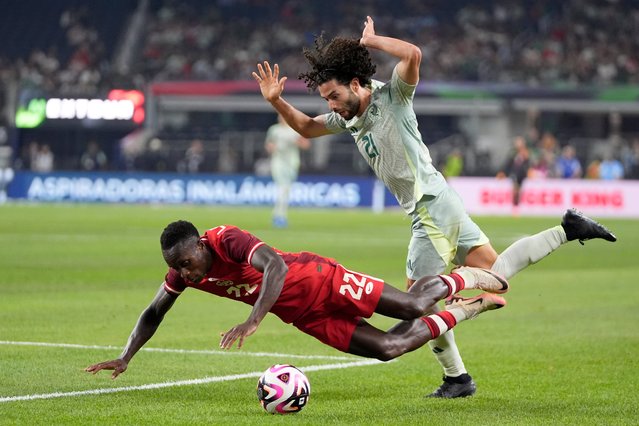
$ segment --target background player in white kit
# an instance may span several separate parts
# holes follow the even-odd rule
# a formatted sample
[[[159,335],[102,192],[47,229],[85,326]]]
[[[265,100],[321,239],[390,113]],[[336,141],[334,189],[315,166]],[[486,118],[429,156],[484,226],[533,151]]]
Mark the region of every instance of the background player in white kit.
[[[496,252],[485,235],[466,213],[461,199],[434,167],[428,150],[421,137],[413,107],[413,98],[419,78],[421,51],[417,46],[401,40],[375,34],[373,19],[367,17],[361,39],[336,38],[327,43],[319,36],[313,49],[304,48],[304,55],[311,69],[300,76],[311,90],[318,90],[332,112],[311,118],[291,105],[281,97],[287,77],[279,77],[279,67],[276,63],[273,68],[265,60],[253,74],[264,97],[298,133],[308,138],[348,131],[354,138],[360,152],[376,174],[386,185],[412,220],[412,236],[409,244],[406,270],[409,286],[421,276],[443,273],[450,262],[491,269],[509,278],[529,265],[538,261],[568,241],[600,238],[615,242],[616,237],[601,225],[573,210],[568,210],[559,225],[517,241],[500,254]],[[470,396],[476,392],[475,383],[467,372],[455,343],[453,333],[448,332],[428,343],[444,370],[444,383],[429,396],[450,398]],[[371,80],[375,70],[367,48],[378,49],[399,59],[388,83]]]
[[[290,190],[292,185],[297,179],[300,167],[300,149],[308,149],[311,143],[290,127],[282,117],[278,113],[278,122],[269,127],[266,137],[265,144],[265,148],[269,154],[271,159],[270,163],[271,173],[273,180],[277,186],[277,190],[273,213],[273,225],[276,227],[286,227],[288,224],[288,209]]]
[[[7,202],[7,190],[9,185],[13,179],[15,174],[12,165],[13,149],[9,144],[7,131],[5,127],[0,126],[0,204]]]

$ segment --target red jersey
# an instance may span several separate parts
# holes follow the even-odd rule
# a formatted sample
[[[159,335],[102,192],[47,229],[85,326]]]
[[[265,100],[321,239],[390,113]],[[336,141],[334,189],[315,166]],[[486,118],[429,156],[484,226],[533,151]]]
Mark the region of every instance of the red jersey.
[[[232,225],[224,225],[210,229],[201,237],[201,241],[211,250],[213,257],[212,265],[206,276],[198,284],[183,279],[176,270],[170,268],[165,278],[164,289],[174,295],[179,295],[189,286],[210,293],[254,305],[260,293],[263,275],[250,264],[255,250],[265,243],[251,234]],[[329,291],[337,265],[336,260],[308,252],[290,253],[274,249],[282,258],[289,269],[280,295],[270,311],[287,323],[292,323],[311,307],[319,296],[323,296]]]

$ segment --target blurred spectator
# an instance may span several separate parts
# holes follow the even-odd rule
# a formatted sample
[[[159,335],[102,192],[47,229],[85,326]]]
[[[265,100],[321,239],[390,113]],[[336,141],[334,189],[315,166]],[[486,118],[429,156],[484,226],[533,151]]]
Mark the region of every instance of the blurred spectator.
[[[87,145],[85,152],[81,154],[80,161],[80,165],[83,171],[102,171],[107,169],[108,160],[106,155],[95,140],[90,140]]]
[[[615,180],[622,179],[624,175],[624,169],[622,163],[616,158],[609,154],[607,154],[603,160],[600,165],[600,178],[606,180]]]
[[[14,177],[14,171],[12,167],[12,161],[13,149],[7,142],[6,132],[0,132],[0,204],[5,203],[7,199],[7,189]],[[0,126],[0,130],[5,129]]]
[[[639,179],[639,138],[634,138],[630,144],[626,145],[622,148],[622,162],[624,167],[626,178],[631,179]]]
[[[464,161],[462,153],[460,149],[454,148],[447,156],[442,171],[445,178],[461,176],[463,172],[464,165]]]
[[[524,137],[526,144],[529,148],[538,146],[540,143],[540,133],[538,127],[534,123],[537,118],[537,111],[530,111],[528,114],[529,125],[527,127]]]
[[[222,173],[229,174],[237,172],[239,167],[239,154],[235,149],[227,145],[225,145],[220,148],[220,152],[218,160],[218,165],[217,172]]]
[[[263,177],[271,177],[271,172],[270,159],[267,154],[267,156],[261,156],[255,160],[253,171],[256,176]]]
[[[38,147],[38,149],[32,164],[32,170],[36,172],[43,173],[48,173],[54,170],[54,154],[48,144],[43,144]]]
[[[596,157],[589,163],[586,169],[586,172],[585,177],[587,179],[600,179],[601,158],[597,157]]]
[[[332,141],[333,135],[327,135],[319,137],[313,139],[310,149],[311,158],[310,159],[310,164],[313,170],[319,172],[323,171],[327,168],[330,158]]]
[[[136,129],[123,137],[119,142],[119,151],[117,155],[117,169],[131,171],[136,170],[138,159],[144,153],[146,142],[150,137],[151,132],[148,130]]]
[[[35,159],[39,149],[39,144],[36,140],[32,140],[27,144],[23,145],[21,151],[20,155],[16,158],[15,163],[15,169],[20,170],[33,170],[33,166],[35,162]]]
[[[519,136],[514,138],[513,143],[514,152],[502,172],[497,177],[509,177],[512,181],[513,185],[512,204],[515,209],[519,206],[520,198],[520,192],[524,181],[528,175],[530,167],[530,153],[526,141],[524,137]]]
[[[580,178],[582,175],[582,167],[580,162],[576,156],[576,149],[571,145],[567,145],[563,147],[561,155],[556,164],[556,173],[558,178],[569,179]]]
[[[148,148],[141,156],[140,162],[141,160],[140,168],[145,171],[164,172],[168,171],[169,167],[169,159],[166,151],[163,147],[163,143],[161,139],[157,138],[153,138],[149,141]]]
[[[557,146],[557,141],[554,135],[551,132],[545,131],[538,143],[537,148],[531,156],[531,166],[529,172],[529,177],[534,178],[550,178],[555,177],[555,169]]]
[[[205,151],[203,142],[199,139],[194,139],[191,143],[184,155],[183,159],[178,162],[177,169],[179,172],[186,173],[197,173],[202,171],[201,168],[205,161]]]

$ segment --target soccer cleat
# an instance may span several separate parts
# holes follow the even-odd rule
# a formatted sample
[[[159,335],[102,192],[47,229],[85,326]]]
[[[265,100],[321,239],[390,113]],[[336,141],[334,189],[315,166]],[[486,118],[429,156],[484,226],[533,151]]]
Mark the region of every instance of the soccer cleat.
[[[444,376],[442,385],[428,396],[432,398],[461,398],[474,395],[476,391],[476,384],[469,375],[470,380],[465,383],[459,383],[453,378]]]
[[[587,240],[598,238],[604,239],[611,242],[615,242],[617,239],[615,235],[611,233],[608,229],[599,223],[589,218],[582,213],[575,209],[568,209],[563,216],[561,224],[565,232],[568,241],[578,240],[583,246],[583,242]]]
[[[483,293],[475,297],[469,298],[464,298],[454,295],[445,302],[447,311],[459,310],[463,310],[465,319],[473,319],[481,313],[490,310],[500,309],[506,305],[506,300],[499,296],[489,293]],[[459,318],[456,314],[455,318]]]
[[[467,283],[465,288],[472,289],[479,289],[487,292],[501,294],[507,292],[509,288],[509,285],[507,280],[499,274],[493,271],[486,269],[474,267],[460,266],[450,272],[460,274],[467,281],[469,275],[472,277],[473,283]]]
[[[287,228],[288,226],[288,222],[286,218],[282,216],[275,216],[273,219],[272,224],[273,222],[273,227],[278,228]]]

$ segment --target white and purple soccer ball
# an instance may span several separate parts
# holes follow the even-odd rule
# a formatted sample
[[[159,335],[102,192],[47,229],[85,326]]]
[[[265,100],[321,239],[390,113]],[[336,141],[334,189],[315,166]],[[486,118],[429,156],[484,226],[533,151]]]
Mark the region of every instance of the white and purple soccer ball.
[[[285,414],[298,412],[307,404],[310,394],[310,382],[303,372],[291,365],[285,364],[276,364],[267,369],[260,378],[257,385],[257,395],[261,405],[268,412],[272,414]]]

